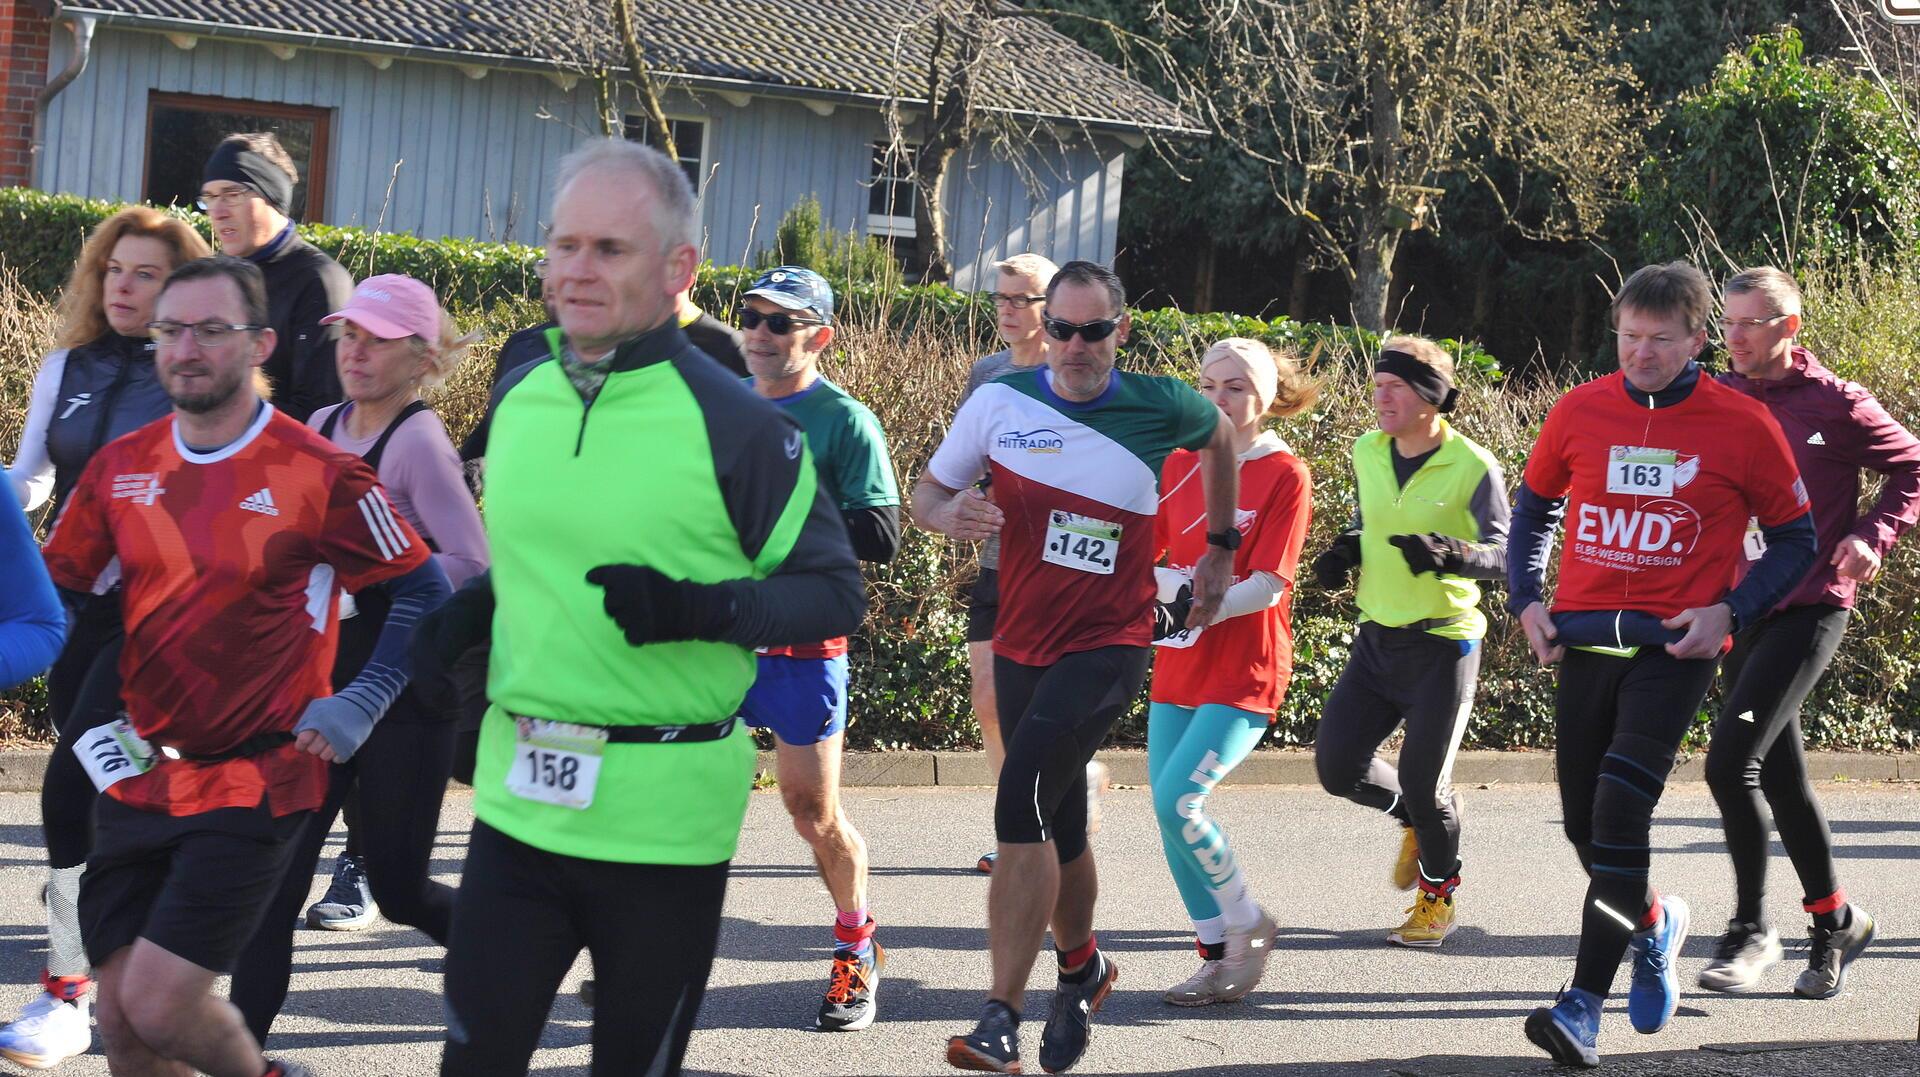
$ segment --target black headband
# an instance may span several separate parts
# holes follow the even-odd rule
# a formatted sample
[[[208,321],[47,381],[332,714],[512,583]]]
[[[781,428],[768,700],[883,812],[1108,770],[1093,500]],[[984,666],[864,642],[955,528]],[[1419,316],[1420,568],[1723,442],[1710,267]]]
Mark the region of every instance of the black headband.
[[[270,206],[283,215],[290,215],[294,182],[281,167],[239,142],[222,142],[206,163],[202,185],[217,181],[237,183],[257,192]]]
[[[1458,392],[1447,375],[1432,365],[1422,362],[1408,353],[1395,350],[1384,350],[1379,354],[1374,367],[1375,372],[1388,374],[1401,378],[1424,400],[1433,405],[1441,413],[1451,412],[1458,398]]]

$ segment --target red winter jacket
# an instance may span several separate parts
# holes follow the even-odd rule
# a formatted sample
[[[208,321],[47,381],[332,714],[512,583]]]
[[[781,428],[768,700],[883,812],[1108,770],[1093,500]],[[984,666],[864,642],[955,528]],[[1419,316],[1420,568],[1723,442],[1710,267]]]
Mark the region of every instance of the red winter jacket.
[[[1792,348],[1792,367],[1781,380],[1756,380],[1731,372],[1719,375],[1718,381],[1766,404],[1785,433],[1810,496],[1818,541],[1815,565],[1778,608],[1824,603],[1850,609],[1854,605],[1856,581],[1839,578],[1831,561],[1836,546],[1845,536],[1856,536],[1883,559],[1920,513],[1920,441],[1887,413],[1866,388],[1832,374],[1807,348]],[[1886,476],[1882,491],[1871,512],[1859,515],[1860,470],[1866,468]]]

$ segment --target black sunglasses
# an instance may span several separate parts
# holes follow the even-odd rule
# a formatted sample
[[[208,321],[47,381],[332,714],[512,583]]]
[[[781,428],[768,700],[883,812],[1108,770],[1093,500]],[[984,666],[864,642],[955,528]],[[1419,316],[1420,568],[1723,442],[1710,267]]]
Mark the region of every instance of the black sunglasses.
[[[749,331],[757,329],[764,323],[770,332],[776,335],[787,335],[797,327],[819,326],[825,324],[824,320],[798,317],[785,313],[764,314],[750,308],[741,307],[736,312],[736,318],[741,328]]]
[[[1079,323],[1070,322],[1047,315],[1043,315],[1044,327],[1050,336],[1061,341],[1070,341],[1076,334],[1089,343],[1096,343],[1105,339],[1113,334],[1120,324],[1120,319],[1105,319]]]

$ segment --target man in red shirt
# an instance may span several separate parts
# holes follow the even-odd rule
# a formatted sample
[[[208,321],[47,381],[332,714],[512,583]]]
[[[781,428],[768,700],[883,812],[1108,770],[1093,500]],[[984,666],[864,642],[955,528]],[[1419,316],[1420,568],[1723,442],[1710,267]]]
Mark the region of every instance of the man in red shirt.
[[[1764,406],[1703,376],[1694,357],[1704,345],[1712,305],[1710,285],[1697,268],[1679,262],[1640,269],[1623,284],[1612,305],[1620,372],[1577,386],[1556,404],[1545,421],[1518,490],[1507,560],[1510,601],[1539,662],[1560,664],[1556,703],[1556,760],[1565,829],[1590,877],[1573,982],[1554,1007],[1536,1009],[1526,1022],[1527,1037],[1564,1064],[1594,1066],[1600,1013],[1625,951],[1635,953],[1628,1016],[1639,1033],[1661,1031],[1678,1005],[1673,967],[1689,925],[1686,903],[1649,887],[1651,819],[1677,751],[1706,694],[1728,635],[1761,617],[1797,583],[1813,558],[1814,536],[1806,492],[1780,429]],[[1569,528],[1550,614],[1541,597],[1545,570],[1562,514]],[[1740,579],[1744,535],[1751,517],[1764,531],[1769,551]]]
[[[108,445],[88,464],[44,552],[51,576],[65,591],[86,592],[118,560],[127,630],[121,665],[127,716],[83,734],[75,749],[103,796],[96,805],[94,848],[78,896],[82,933],[100,985],[97,1014],[111,1069],[128,1073],[176,1072],[182,1065],[220,1077],[302,1072],[291,1064],[269,1064],[233,1006],[210,991],[252,934],[282,871],[290,839],[325,795],[327,762],[349,758],[407,680],[406,647],[414,620],[448,593],[425,543],[388,504],[371,470],[261,399],[253,374],[274,347],[260,271],[242,260],[221,256],[185,264],[170,277],[155,307],[156,365],[175,412]],[[336,638],[335,603],[341,586],[355,591],[385,582],[394,604],[367,671],[335,696],[327,694]]]

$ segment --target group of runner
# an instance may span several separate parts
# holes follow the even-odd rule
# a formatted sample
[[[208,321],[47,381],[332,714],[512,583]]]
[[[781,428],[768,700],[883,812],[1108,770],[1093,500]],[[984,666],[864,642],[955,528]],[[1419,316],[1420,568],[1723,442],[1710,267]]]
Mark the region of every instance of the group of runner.
[[[780,796],[831,897],[830,964],[815,1027],[853,1032],[874,1022],[886,958],[869,905],[866,844],[839,801],[851,634],[865,609],[858,563],[886,563],[900,547],[902,502],[879,420],[820,371],[837,333],[832,287],[807,268],[769,269],[744,292],[729,328],[688,299],[698,258],[696,202],[674,162],[632,142],[592,141],[561,161],[542,276],[549,318],[503,347],[486,416],[458,451],[420,394],[459,364],[467,347],[427,284],[397,274],[352,281],[293,231],[293,165],[270,135],[233,135],[208,160],[202,194],[221,254],[180,221],[139,206],[112,215],[88,239],[62,299],[59,348],[41,365],[9,488],[22,508],[56,502],[58,521],[38,558],[22,512],[0,505],[0,558],[22,582],[0,600],[0,682],[45,669],[59,743],[43,789],[49,954],[41,994],[0,1035],[0,1056],[43,1068],[88,1050],[95,1020],[115,1072],[303,1073],[261,1053],[287,991],[294,933],[321,848],[343,808],[351,837],[310,925],[352,930],[382,911],[447,947],[445,1074],[525,1073],[559,985],[583,948],[593,957],[594,1073],[676,1073],[698,1016],[753,772],[752,726],[772,735]],[[1468,723],[1486,628],[1480,582],[1499,581],[1538,661],[1558,666],[1556,755],[1567,835],[1588,878],[1572,985],[1526,1020],[1526,1036],[1564,1064],[1596,1065],[1599,1019],[1622,958],[1631,952],[1630,1023],[1652,1033],[1672,1018],[1688,905],[1651,888],[1649,826],[1677,750],[1724,658],[1728,689],[1707,760],[1739,886],[1732,918],[1700,985],[1750,991],[1783,952],[1763,906],[1770,806],[1814,924],[1797,994],[1830,999],[1873,936],[1873,918],[1845,899],[1801,747],[1798,712],[1837,648],[1855,595],[1920,509],[1920,442],[1798,344],[1800,293],[1783,272],[1748,269],[1725,282],[1720,321],[1733,368],[1716,377],[1698,365],[1715,303],[1705,276],[1680,262],[1633,273],[1613,301],[1620,371],[1573,389],[1548,415],[1512,499],[1496,458],[1448,423],[1460,395],[1449,353],[1418,336],[1388,336],[1372,363],[1374,430],[1353,443],[1353,517],[1309,564],[1314,585],[1352,591],[1360,615],[1347,668],[1322,708],[1314,753],[1324,787],[1399,824],[1391,881],[1416,897],[1388,942],[1438,948],[1455,928],[1464,857],[1451,768]],[[976,363],[950,429],[913,488],[912,523],[983,547],[967,626],[975,707],[997,783],[988,901],[991,982],[978,1024],[945,1044],[958,1068],[1020,1073],[1025,985],[1049,933],[1059,973],[1038,1052],[1048,1073],[1075,1066],[1121,969],[1095,935],[1098,748],[1151,674],[1148,767],[1167,866],[1194,932],[1199,967],[1162,996],[1176,1007],[1235,1002],[1258,987],[1278,931],[1207,803],[1273,723],[1292,669],[1291,601],[1312,518],[1312,476],[1271,424],[1314,407],[1319,389],[1295,356],[1243,337],[1214,342],[1187,382],[1117,369],[1132,327],[1122,281],[1103,265],[1022,254],[998,263],[993,300],[1005,349]],[[429,877],[447,779],[471,783],[476,819],[457,889]],[[1861,470],[1887,476],[1877,505],[1857,511]],[[1568,531],[1550,607],[1543,586],[1562,521]],[[1396,765],[1377,754],[1404,729]]]

